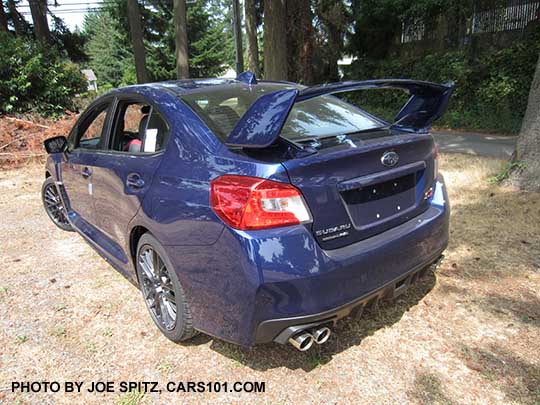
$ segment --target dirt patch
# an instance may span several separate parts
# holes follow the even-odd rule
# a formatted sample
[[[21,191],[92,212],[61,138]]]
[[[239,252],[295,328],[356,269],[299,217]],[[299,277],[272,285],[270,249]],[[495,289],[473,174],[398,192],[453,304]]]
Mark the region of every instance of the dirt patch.
[[[45,139],[59,135],[67,136],[75,122],[77,115],[73,113],[68,112],[57,120],[45,119],[39,116],[17,117],[0,116],[0,168],[12,168],[43,161],[46,155],[43,145]]]
[[[200,393],[194,394],[84,394],[80,400],[95,403],[113,399],[122,403],[217,402],[307,403],[313,402],[512,403],[540,403],[540,195],[522,192],[489,184],[487,179],[503,167],[502,161],[457,155],[441,155],[441,167],[449,187],[452,209],[451,242],[438,275],[429,275],[395,302],[382,304],[359,319],[349,319],[339,323],[328,343],[302,354],[287,346],[264,345],[248,350],[202,335],[187,344],[176,345],[162,337],[151,321],[139,292],[105,262],[75,234],[62,232],[49,221],[41,206],[39,192],[43,176],[41,167],[0,172],[0,233],[2,237],[2,270],[0,274],[0,401],[72,403],[75,396],[63,397],[58,394],[11,394],[11,381],[24,380],[55,381],[158,381],[164,386],[169,381],[265,381],[265,394]]]

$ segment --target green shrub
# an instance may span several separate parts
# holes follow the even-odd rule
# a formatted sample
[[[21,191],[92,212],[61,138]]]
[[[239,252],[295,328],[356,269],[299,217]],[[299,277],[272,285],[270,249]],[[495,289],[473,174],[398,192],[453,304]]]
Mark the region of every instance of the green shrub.
[[[73,109],[73,96],[86,90],[86,80],[77,65],[65,60],[53,49],[45,49],[31,40],[18,38],[8,34],[0,33],[0,113],[24,112],[35,111],[47,115],[52,115],[60,113],[66,109]]]
[[[367,60],[357,60],[346,72],[346,79],[356,80],[380,78],[408,78],[441,82],[455,82],[456,87],[447,112],[436,125],[475,130],[486,130],[507,133],[518,133],[526,107],[531,83],[540,50],[540,39],[536,37],[514,43],[511,47],[496,52],[477,55],[473,58],[467,51],[453,51],[441,54],[431,54],[421,58],[404,58],[392,57],[381,61]],[[396,96],[396,92],[381,91],[379,95],[372,91],[364,93],[358,92],[346,97],[368,111],[391,121],[405,100],[402,95]]]

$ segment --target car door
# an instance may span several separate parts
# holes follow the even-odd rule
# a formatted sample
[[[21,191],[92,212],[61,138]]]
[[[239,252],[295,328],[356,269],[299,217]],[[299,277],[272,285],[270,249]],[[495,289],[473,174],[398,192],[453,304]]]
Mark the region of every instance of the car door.
[[[68,197],[70,217],[74,226],[80,230],[87,224],[94,225],[96,221],[93,197],[94,179],[94,169],[99,153],[104,147],[105,137],[107,129],[112,100],[108,99],[98,103],[85,111],[71,132],[68,141],[68,149],[65,158],[60,165],[63,184]]]
[[[140,96],[132,96],[126,98],[120,97],[117,100],[106,152],[99,155],[94,164],[94,201],[96,213],[96,223],[99,229],[110,242],[111,248],[111,255],[122,263],[127,263],[129,255],[128,248],[129,244],[127,232],[128,225],[136,214],[152,183],[153,177],[162,156],[164,147],[168,137],[168,126],[157,109]]]

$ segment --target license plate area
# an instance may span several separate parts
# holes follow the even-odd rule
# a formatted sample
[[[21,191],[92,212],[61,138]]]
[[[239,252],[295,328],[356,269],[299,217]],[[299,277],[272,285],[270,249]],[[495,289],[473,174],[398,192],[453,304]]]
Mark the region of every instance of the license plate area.
[[[378,183],[368,185],[358,188],[340,192],[356,228],[366,228],[397,217],[404,214],[416,206],[416,191],[417,173],[412,173]]]

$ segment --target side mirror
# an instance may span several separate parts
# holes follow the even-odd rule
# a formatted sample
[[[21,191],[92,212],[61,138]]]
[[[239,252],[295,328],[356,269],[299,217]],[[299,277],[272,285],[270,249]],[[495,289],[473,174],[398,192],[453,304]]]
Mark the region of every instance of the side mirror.
[[[55,136],[57,137],[50,138],[45,140],[44,143],[45,150],[46,150],[48,154],[65,152],[67,148],[67,140],[65,136]]]

